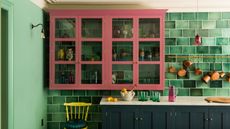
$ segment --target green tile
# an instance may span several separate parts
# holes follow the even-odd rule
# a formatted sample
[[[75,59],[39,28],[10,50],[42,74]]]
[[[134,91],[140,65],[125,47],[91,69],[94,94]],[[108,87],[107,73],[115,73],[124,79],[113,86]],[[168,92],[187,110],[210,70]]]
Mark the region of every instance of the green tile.
[[[177,20],[176,23],[176,28],[189,28],[189,22],[184,20]]]
[[[100,104],[101,98],[102,97],[92,97],[92,103],[95,104]],[[119,92],[120,92],[120,91],[119,90]],[[120,94],[119,93],[119,95],[120,95]]]
[[[169,80],[165,80],[165,87],[169,87],[169,83],[170,81]]]
[[[66,102],[78,102],[78,97],[66,97]]]
[[[222,63],[215,63],[215,70],[220,71],[222,71]]]
[[[228,72],[230,71],[230,63],[223,63],[223,71]]]
[[[229,38],[216,38],[216,45],[228,45],[229,41]]]
[[[76,90],[75,92],[74,90],[74,95],[81,96],[85,96],[86,95],[86,91],[84,90]]]
[[[183,32],[183,37],[195,37],[195,30],[193,29],[184,29]]]
[[[52,121],[52,114],[47,114],[47,120],[48,122]]]
[[[165,54],[170,54],[170,47],[166,46],[165,49]]]
[[[165,55],[165,62],[176,62],[176,55]]]
[[[73,94],[72,90],[62,90],[61,92],[61,96],[72,96]]]
[[[166,46],[169,45],[176,45],[176,38],[166,38],[165,40]]]
[[[188,60],[189,59],[189,55],[177,55],[177,62],[183,62],[184,60]]]
[[[195,36],[191,38],[190,39],[190,45],[195,45],[195,43],[193,42],[195,42],[194,38],[195,38]]]
[[[111,91],[107,90],[102,90],[104,91],[100,91],[100,95],[105,96],[111,96]]]
[[[230,88],[230,83],[228,81],[224,80],[222,83],[224,88]]]
[[[177,78],[177,74],[173,73],[166,73],[165,78],[168,79],[176,79]]]
[[[111,90],[111,95],[114,96],[120,96],[120,90],[113,90],[112,92]]]
[[[210,88],[222,88],[222,80],[217,80],[215,81],[210,81]]]
[[[58,122],[47,122],[47,129],[60,129],[60,123]]]
[[[174,20],[181,20],[182,18],[182,13],[170,13],[169,16],[170,14],[169,20],[173,21]]]
[[[203,96],[216,96],[217,94],[217,90],[215,89],[203,89]]]
[[[201,74],[202,75],[197,75],[193,72],[189,72],[190,74],[190,79],[195,80],[200,80],[201,79],[203,75]]]
[[[62,104],[63,105],[59,105],[59,109],[58,112],[61,113],[66,113],[66,109],[64,105]]]
[[[216,21],[203,21],[202,25],[202,29],[215,29],[216,27]]]
[[[208,13],[204,12],[199,13],[197,14],[198,18],[198,20],[208,20]]]
[[[216,21],[216,28],[228,28],[229,24],[228,26],[228,21],[226,20],[220,20]]]
[[[182,47],[180,46],[171,46],[170,49],[170,53],[173,54],[177,54],[182,53]]]
[[[52,114],[52,119],[53,121],[64,122],[66,121],[66,118],[65,113],[62,113],[58,114]]]
[[[208,15],[208,19],[211,20],[217,20],[221,19],[221,12],[209,12]]]
[[[163,96],[168,96],[168,89],[165,89],[163,92]]]
[[[53,98],[53,104],[63,104],[65,101],[65,97],[62,97],[56,96],[54,97]]]
[[[170,31],[169,30],[165,30],[165,38],[169,38],[170,36]]]
[[[230,46],[230,45],[225,45],[223,46],[222,47],[222,53],[225,54],[230,54],[230,48],[229,50]]]
[[[222,52],[222,47],[220,46],[210,46],[210,54],[221,54]]]
[[[89,90],[88,92],[87,90],[87,95],[90,96],[98,96],[99,95],[99,91],[93,90]]]
[[[195,54],[195,46],[185,46],[187,47],[183,47],[182,50],[183,52],[181,53],[186,54]]]
[[[230,19],[230,13],[228,12],[222,12],[222,18],[225,19]]]
[[[91,97],[79,97],[79,102],[84,102],[91,103],[92,101],[91,102]]]
[[[180,38],[181,37],[177,38],[177,45],[189,45],[190,43],[190,38],[186,38],[182,37]]]
[[[202,96],[203,94],[202,89],[190,89],[190,95],[193,96]]]
[[[207,46],[197,46],[197,50],[196,50],[198,54],[208,54],[209,52],[209,47]]]
[[[195,88],[196,86],[196,82],[193,80],[184,80],[184,88]]]
[[[182,30],[178,30],[172,29],[174,30],[170,30],[170,36],[171,38],[180,37],[182,36]]]
[[[180,89],[182,88],[178,89],[178,94],[176,95],[181,96],[189,96],[189,89]]]
[[[196,13],[189,13],[185,12],[187,13],[183,13],[183,20],[192,20],[196,19]]]
[[[174,30],[175,26],[175,21],[166,21],[165,24],[165,28],[168,29],[172,29],[173,28]]]
[[[208,37],[209,35],[209,30],[207,29],[198,29],[200,30],[196,30],[196,34],[198,34],[202,37]],[[194,36],[195,38],[195,35]]]
[[[210,64],[208,63],[200,63],[199,66],[199,68],[203,70],[204,71],[210,71]]]
[[[53,102],[53,97],[47,97],[47,104],[52,104]]]
[[[56,90],[48,90],[48,96],[59,96],[60,95],[60,91]]]
[[[222,36],[222,30],[220,29],[209,29],[208,34],[209,37],[213,37]]]
[[[190,55],[189,58],[190,61],[195,62],[203,62],[203,58],[202,58],[198,55]]]
[[[216,44],[216,42],[214,41],[216,41],[214,37],[202,37],[202,45],[211,46]]]
[[[209,62],[211,63],[215,62],[216,58],[216,56],[214,55],[205,55],[203,61],[205,62]]]
[[[56,105],[48,104],[47,107],[47,113],[53,113],[58,112],[59,106],[60,105],[54,104]]]
[[[170,80],[170,85],[172,85],[178,88],[181,87],[183,87],[183,81],[181,80]]]
[[[202,21],[189,21],[189,28],[193,29],[197,29],[202,28]]]
[[[166,21],[170,20],[169,19],[169,13],[166,13],[165,18]]]
[[[220,29],[222,30],[222,34],[224,34],[221,36],[226,37],[230,37],[230,28],[223,28],[225,29]]]
[[[207,88],[208,86],[208,84],[207,84],[203,81],[200,79],[201,80],[196,80],[196,88]]]
[[[229,90],[227,89],[217,89],[217,96],[229,96]]]

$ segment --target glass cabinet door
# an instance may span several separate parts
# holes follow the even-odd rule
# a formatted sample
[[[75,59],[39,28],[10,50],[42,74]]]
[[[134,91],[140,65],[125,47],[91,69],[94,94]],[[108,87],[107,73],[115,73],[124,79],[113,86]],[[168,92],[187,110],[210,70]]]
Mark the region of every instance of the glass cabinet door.
[[[82,64],[81,67],[81,78],[82,76],[81,83],[84,84],[102,84],[102,65],[100,64]]]
[[[152,41],[154,42],[148,41],[144,41],[146,42],[139,42],[139,61],[159,61],[160,59],[160,45],[159,41]]]
[[[160,19],[158,18],[140,18],[139,21],[139,38],[160,38]]]
[[[75,42],[73,41],[57,41],[55,44],[55,61],[74,61],[75,59]]]
[[[112,84],[132,84],[133,82],[133,65],[129,64],[121,64],[123,65],[117,64],[113,64],[112,67]]]
[[[112,45],[112,61],[132,61],[133,59],[133,43],[131,42],[113,42]]]
[[[100,18],[83,18],[82,21],[82,27],[81,25],[82,33],[81,31],[82,38],[102,38],[102,19]]]
[[[112,37],[115,38],[132,38],[133,36],[133,19],[129,18],[113,18],[112,21]]]
[[[73,18],[57,18],[55,21],[55,37],[58,38],[74,38],[75,36],[75,19]]]
[[[81,54],[82,61],[102,61],[102,42],[87,41],[83,41],[85,42],[82,42],[82,56]]]
[[[159,84],[160,82],[160,65],[158,64],[139,64],[139,84]]]
[[[73,64],[56,64],[55,67],[55,83],[58,84],[74,84],[75,82],[75,65]]]

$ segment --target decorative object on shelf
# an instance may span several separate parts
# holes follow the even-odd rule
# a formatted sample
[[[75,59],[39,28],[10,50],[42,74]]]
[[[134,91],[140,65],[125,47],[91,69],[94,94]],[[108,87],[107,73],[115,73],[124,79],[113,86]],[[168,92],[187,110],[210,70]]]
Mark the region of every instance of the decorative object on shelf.
[[[145,53],[144,49],[143,47],[140,51],[140,60],[143,61],[144,61]]]
[[[175,102],[176,100],[176,90],[175,86],[169,86],[168,100],[170,102]]]
[[[66,54],[66,58],[69,62],[70,61],[73,59],[73,50],[74,49],[70,48],[68,49],[67,50]]]
[[[151,61],[152,61],[152,54],[151,50],[149,50],[147,56],[148,60]]]
[[[113,72],[112,77],[112,84],[115,84],[117,80],[117,73],[115,72]]]
[[[65,54],[64,49],[59,49],[57,55],[58,53],[58,59],[60,60],[64,60]]]
[[[144,91],[140,91],[138,96],[138,100],[141,101],[147,101],[148,99],[148,93]]]
[[[113,26],[113,38],[120,38],[121,34],[121,28],[118,26]]]
[[[154,102],[160,102],[160,92],[156,91],[151,91],[150,94],[150,100],[152,100]]]
[[[74,77],[72,71],[70,71],[68,79],[69,83],[72,84],[74,83]]]
[[[61,84],[65,84],[66,83],[65,78],[65,74],[63,70],[61,73],[61,78],[60,82]]]
[[[195,41],[194,44],[197,45],[201,45],[202,44],[202,40],[201,36],[197,33],[195,37]],[[197,6],[196,19],[197,19],[196,22],[196,28],[199,28],[198,27],[198,0],[197,1]],[[196,31],[198,29],[194,30]]]
[[[113,61],[117,61],[117,53],[115,49],[113,49],[112,58]]]
[[[41,33],[41,38],[45,39],[43,38],[45,38],[45,34],[43,24],[40,23],[35,25],[33,24],[31,24],[31,27],[32,29],[38,27],[38,26],[42,26]]]

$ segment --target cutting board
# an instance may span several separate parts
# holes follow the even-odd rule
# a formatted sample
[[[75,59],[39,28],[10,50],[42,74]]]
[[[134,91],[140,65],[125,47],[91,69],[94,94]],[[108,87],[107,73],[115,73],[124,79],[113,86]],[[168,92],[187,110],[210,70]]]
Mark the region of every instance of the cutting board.
[[[224,103],[230,103],[230,97],[208,97],[204,99],[208,102]]]

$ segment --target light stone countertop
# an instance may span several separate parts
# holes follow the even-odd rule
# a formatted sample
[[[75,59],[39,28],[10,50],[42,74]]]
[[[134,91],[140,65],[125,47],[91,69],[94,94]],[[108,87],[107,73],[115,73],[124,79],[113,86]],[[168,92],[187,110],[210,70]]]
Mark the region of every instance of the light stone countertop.
[[[103,97],[100,103],[100,105],[157,105],[179,106],[230,106],[230,103],[208,103],[207,101],[203,100],[209,96],[198,97],[194,97],[186,96],[187,97],[181,96],[177,96],[176,101],[174,102],[168,102],[168,96],[161,96],[160,101],[161,102],[154,102],[150,100],[146,101],[138,101],[138,98],[135,98],[131,101],[125,101],[118,97],[118,101],[116,102],[109,102],[107,101],[107,97]]]

